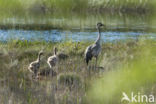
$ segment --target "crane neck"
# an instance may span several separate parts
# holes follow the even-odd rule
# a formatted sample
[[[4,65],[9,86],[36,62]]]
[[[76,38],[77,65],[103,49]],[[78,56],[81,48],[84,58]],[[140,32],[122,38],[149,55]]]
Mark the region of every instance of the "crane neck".
[[[101,34],[101,32],[100,27],[97,28],[98,32],[98,37],[96,41],[95,42],[96,44],[100,44]]]
[[[41,53],[40,55],[39,53],[37,60],[39,63],[40,61]]]
[[[54,50],[54,55],[58,54],[57,53],[57,50],[55,48]]]

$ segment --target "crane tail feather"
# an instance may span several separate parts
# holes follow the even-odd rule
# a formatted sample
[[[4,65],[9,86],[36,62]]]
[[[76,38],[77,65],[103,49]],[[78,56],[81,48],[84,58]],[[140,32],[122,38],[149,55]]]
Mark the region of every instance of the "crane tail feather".
[[[92,56],[91,52],[89,52],[87,53],[86,54],[85,60],[88,66],[89,62],[92,58]]]

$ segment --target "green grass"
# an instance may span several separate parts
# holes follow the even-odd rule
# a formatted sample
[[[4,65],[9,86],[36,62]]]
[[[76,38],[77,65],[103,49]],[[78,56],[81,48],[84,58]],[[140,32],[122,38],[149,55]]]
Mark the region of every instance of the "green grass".
[[[42,103],[47,104],[55,103],[62,104],[83,104],[85,103],[90,104],[96,102],[110,102],[113,104],[119,99],[112,99],[112,96],[119,95],[121,90],[123,90],[126,92],[131,91],[132,88],[136,92],[142,85],[144,90],[145,91],[149,92],[152,86],[155,81],[154,73],[155,75],[154,67],[155,63],[153,63],[155,59],[155,41],[153,40],[146,41],[144,40],[137,42],[129,40],[125,42],[107,43],[102,43],[102,51],[99,58],[98,63],[98,68],[96,71],[93,65],[95,62],[94,58],[90,63],[88,69],[84,61],[84,50],[90,43],[83,42],[77,43],[72,42],[56,43],[50,43],[35,41],[37,42],[17,41],[11,41],[6,44],[0,43],[0,92],[0,103],[2,104],[11,102],[21,104],[25,103],[30,104],[38,104]],[[36,60],[38,52],[41,50],[44,50],[44,55],[42,58],[40,71],[48,68],[46,61],[48,57],[54,53],[52,51],[54,46],[58,47],[58,50],[64,52],[70,56],[67,60],[61,60],[58,65],[54,70],[57,70],[58,74],[56,77],[49,77],[38,80],[32,80],[29,72],[27,68],[30,62]],[[64,81],[72,82],[77,87],[69,86],[69,84],[63,83]],[[146,84],[148,80],[149,84]],[[111,90],[106,90],[109,88]],[[109,95],[106,97],[107,93]],[[137,78],[137,82],[135,81]],[[137,84],[135,83],[140,82]]]
[[[151,41],[143,41],[138,44],[142,44],[141,46],[136,49],[138,50],[134,52],[137,56],[134,55],[134,59],[133,59],[127,63],[124,63],[118,70],[114,69],[114,70],[104,74],[101,78],[94,81],[90,90],[88,93],[88,101],[87,103],[91,104],[89,103],[95,104],[93,103],[103,104],[107,103],[112,104],[126,104],[122,102],[121,101],[122,97],[122,92],[125,92],[130,97],[131,92],[133,92],[136,94],[140,93],[140,94],[144,95],[144,94],[148,96],[149,95],[151,94],[155,96],[156,95],[155,91],[156,91],[155,87],[156,79],[155,75],[156,75],[156,50],[154,47],[155,47],[156,43],[155,41],[151,42]],[[143,103],[147,103],[145,101],[145,99]],[[135,104],[135,102],[132,102],[132,104]]]
[[[155,8],[155,0],[99,0],[47,0],[0,0],[0,28],[6,28],[4,29],[12,28],[33,29],[39,29],[66,28],[82,28],[84,29],[85,27],[89,28],[94,26],[95,28],[95,24],[100,21],[108,25],[114,26],[116,28],[124,25],[125,27],[129,27],[138,26],[139,23],[143,21],[146,24],[150,24],[150,25],[154,23],[152,17],[154,18]]]
[[[134,10],[138,11],[139,8],[141,10],[139,11],[149,10],[147,9],[153,10],[155,6],[155,4],[154,6],[155,0],[149,0],[151,1],[143,0],[106,0],[100,0],[102,1],[94,0],[22,0],[24,1],[18,0],[0,0],[0,7],[2,11],[0,12],[8,12],[13,14],[14,12],[17,13],[21,13],[22,10],[32,13],[41,13],[48,12],[52,13],[56,11],[59,12],[63,13],[64,12],[81,12],[91,10],[97,10],[99,11],[107,9],[118,10],[120,11],[125,10]]]
[[[70,88],[75,87],[80,88],[78,87],[82,86],[82,80],[80,76],[79,76],[75,73],[62,73],[64,74],[59,74],[57,78],[57,80],[58,86],[62,86],[60,85],[66,86]]]

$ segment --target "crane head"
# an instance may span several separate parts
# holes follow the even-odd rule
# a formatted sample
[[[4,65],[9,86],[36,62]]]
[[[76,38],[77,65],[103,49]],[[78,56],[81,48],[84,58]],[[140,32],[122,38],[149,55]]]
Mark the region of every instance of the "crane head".
[[[39,55],[43,55],[44,52],[41,50],[39,53]]]
[[[106,26],[100,22],[98,22],[97,25],[98,29],[99,28],[103,26]]]

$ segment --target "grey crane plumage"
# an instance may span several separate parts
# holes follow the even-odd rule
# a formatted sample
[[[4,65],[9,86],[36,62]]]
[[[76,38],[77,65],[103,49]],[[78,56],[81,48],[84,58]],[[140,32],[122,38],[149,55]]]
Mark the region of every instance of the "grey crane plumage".
[[[100,28],[105,25],[101,24],[103,23],[97,23],[97,29],[99,33],[98,36],[97,40],[91,45],[86,48],[85,53],[85,60],[88,66],[89,61],[93,59],[91,58],[94,57],[96,58],[96,65],[97,63],[97,59],[99,54],[101,50],[100,40],[101,38],[101,33]]]

